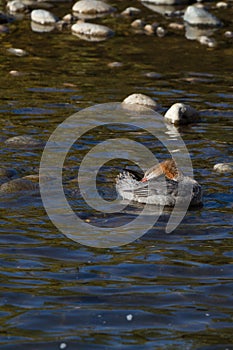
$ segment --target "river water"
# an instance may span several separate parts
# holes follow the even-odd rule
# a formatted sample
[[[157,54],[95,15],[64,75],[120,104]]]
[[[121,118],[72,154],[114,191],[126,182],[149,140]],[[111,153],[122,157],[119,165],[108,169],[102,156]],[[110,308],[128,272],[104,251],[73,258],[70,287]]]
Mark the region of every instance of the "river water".
[[[170,32],[163,38],[132,32],[129,19],[107,17],[99,21],[117,30],[115,36],[103,42],[88,42],[71,35],[69,30],[38,33],[31,31],[28,16],[9,25],[10,32],[1,36],[0,60],[1,70],[0,82],[1,166],[15,168],[20,176],[38,173],[43,148],[7,146],[4,142],[7,138],[18,135],[31,135],[36,139],[46,141],[58,125],[75,113],[93,105],[120,102],[131,93],[142,93],[151,97],[160,105],[159,112],[163,114],[174,102],[186,102],[200,111],[202,121],[175,129],[186,145],[192,160],[195,177],[202,186],[204,193],[203,207],[188,211],[181,224],[170,234],[165,233],[164,224],[170,213],[163,215],[156,225],[143,236],[126,245],[113,248],[97,248],[79,244],[59,231],[49,219],[39,196],[27,194],[1,195],[1,224],[0,239],[1,253],[0,320],[1,328],[0,345],[1,349],[134,349],[163,349],[214,350],[233,349],[232,323],[233,311],[232,283],[233,207],[232,173],[219,173],[212,171],[215,163],[232,162],[233,140],[233,110],[232,41],[224,38],[223,34],[232,24],[232,8],[216,12],[226,25],[216,32],[218,46],[212,49],[185,38],[184,32]],[[161,160],[168,156],[168,150],[158,144],[149,134],[126,128],[111,127],[88,132],[71,150],[63,168],[68,200],[87,222],[100,220],[75,193],[75,181],[71,185],[66,180],[76,177],[79,163],[91,148],[109,137],[130,137],[143,143]],[[98,180],[106,196],[113,190],[114,176],[126,164],[122,158],[103,167]],[[142,17],[151,22],[155,20],[166,26],[169,20],[145,8],[137,1],[113,1],[119,12],[128,6],[136,6],[142,9]],[[51,11],[61,16],[70,11],[71,2],[62,2]],[[113,214],[105,220],[106,225],[124,224],[125,215]],[[21,58],[6,51],[11,47],[24,49],[29,54]],[[110,67],[109,62],[121,61],[122,67]],[[9,74],[16,69],[20,74]]]

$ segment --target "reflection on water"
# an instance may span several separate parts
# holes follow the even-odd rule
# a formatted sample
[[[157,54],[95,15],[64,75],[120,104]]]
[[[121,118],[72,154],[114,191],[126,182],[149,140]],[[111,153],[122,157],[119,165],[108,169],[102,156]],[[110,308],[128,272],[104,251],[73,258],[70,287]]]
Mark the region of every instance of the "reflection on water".
[[[49,220],[38,195],[2,195],[0,199],[1,215],[0,239],[1,249],[1,304],[0,319],[2,329],[0,341],[2,349],[57,349],[65,346],[69,349],[107,349],[111,348],[132,349],[185,349],[215,350],[232,349],[232,229],[233,225],[232,206],[232,173],[220,174],[212,171],[215,163],[232,161],[233,144],[232,133],[232,51],[230,43],[225,43],[220,49],[211,50],[174,33],[164,38],[131,34],[125,22],[119,23],[118,34],[113,39],[103,43],[90,43],[79,40],[67,32],[31,33],[29,20],[13,23],[11,34],[2,36],[1,59],[2,74],[0,78],[2,92],[0,104],[1,144],[1,166],[15,168],[20,176],[37,173],[42,152],[41,148],[15,148],[7,146],[4,142],[7,138],[17,135],[31,135],[36,139],[46,141],[55,128],[69,116],[83,108],[99,103],[122,101],[128,95],[135,92],[141,92],[155,99],[161,106],[159,111],[163,114],[173,102],[186,102],[201,111],[202,122],[177,129],[191,154],[195,176],[204,188],[204,207],[187,213],[181,225],[171,234],[164,234],[164,228],[171,212],[164,211],[154,228],[141,238],[128,245],[112,249],[97,249],[80,245],[69,239],[56,229]],[[96,224],[100,221],[111,227],[134,217],[141,207],[129,206],[126,212],[100,218],[89,210],[80,199],[75,182],[67,181],[77,177],[79,163],[87,151],[103,139],[115,136],[119,137],[127,135],[146,146],[161,160],[167,158],[167,150],[150,135],[132,130],[113,130],[109,128],[88,134],[75,144],[66,159],[64,166],[64,185],[71,207],[85,220],[89,220]],[[107,198],[111,195],[116,174],[129,163],[121,159],[102,169],[98,179],[100,188]],[[30,55],[23,57],[16,57],[5,53],[10,46],[25,49]],[[175,140],[178,132],[171,126],[166,132]],[[121,61],[123,65],[114,69],[107,65],[115,61]],[[154,72],[160,73],[160,79],[150,78],[144,74]],[[8,73],[12,70],[17,70],[23,74],[17,77]],[[134,2],[135,6],[140,7],[140,2]]]

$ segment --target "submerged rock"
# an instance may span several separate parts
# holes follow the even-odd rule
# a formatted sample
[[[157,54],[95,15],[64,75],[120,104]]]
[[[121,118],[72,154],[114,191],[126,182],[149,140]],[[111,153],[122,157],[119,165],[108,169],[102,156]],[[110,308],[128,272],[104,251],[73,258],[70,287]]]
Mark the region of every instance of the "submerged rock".
[[[232,172],[233,172],[233,165],[232,165],[229,163],[217,163],[219,164],[215,164],[213,168],[216,171],[221,173]]]
[[[177,125],[182,124],[186,124],[195,122],[200,119],[199,118],[199,114],[197,110],[192,107],[188,105],[181,103],[174,103],[168,110],[164,116],[165,119],[173,124]]]
[[[114,35],[114,31],[109,28],[106,26],[80,21],[79,20],[76,24],[72,25],[71,29],[73,34],[76,35],[80,38],[89,41],[102,41]]]
[[[122,106],[128,107],[128,106],[133,108],[134,109],[138,109],[138,106],[149,108],[154,110],[158,108],[158,106],[156,102],[148,96],[140,93],[134,93],[136,94],[132,94],[125,98],[122,103],[124,105]]]
[[[44,145],[44,143],[42,141],[34,139],[32,136],[26,135],[18,135],[20,136],[15,136],[7,139],[5,142],[6,145],[16,147],[39,147]]]
[[[129,7],[125,9],[121,14],[124,16],[134,16],[140,14],[141,10],[137,8],[133,7]]]
[[[3,183],[0,187],[0,193],[12,193],[24,191],[37,191],[39,188],[39,184],[26,179],[22,179],[20,178],[18,179],[10,180],[10,181]]]
[[[111,13],[115,11],[115,8],[104,2],[99,0],[80,0],[75,3],[72,8],[72,11],[81,18],[91,18],[105,15],[106,14]]]
[[[31,12],[31,20],[36,23],[43,25],[48,25],[55,24],[57,20],[57,17],[50,12],[46,10],[42,9],[36,9]]]
[[[183,17],[184,21],[190,24],[190,25],[203,26],[209,26],[216,27],[221,25],[221,21],[213,15],[206,10],[203,6],[197,5],[198,6],[193,5],[192,6],[188,6],[185,12]]]
[[[0,177],[9,178],[13,177],[13,176],[17,175],[17,173],[15,169],[9,168],[0,168]]]

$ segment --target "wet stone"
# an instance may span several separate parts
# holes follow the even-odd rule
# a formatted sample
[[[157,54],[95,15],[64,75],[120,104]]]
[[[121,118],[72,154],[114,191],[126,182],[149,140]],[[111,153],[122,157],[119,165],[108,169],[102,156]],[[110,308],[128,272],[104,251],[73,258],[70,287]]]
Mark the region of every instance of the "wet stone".
[[[102,15],[111,13],[115,11],[115,8],[104,2],[99,0],[80,0],[75,3],[72,8],[72,11],[81,18],[83,14],[84,16],[84,17],[88,18],[89,16],[90,14],[90,18],[95,17],[99,15]],[[84,15],[89,15],[87,16]]]
[[[12,193],[24,191],[35,191],[39,189],[39,185],[38,184],[26,179],[16,179],[3,183],[0,187],[0,193]]]
[[[148,96],[143,94],[137,93],[130,95],[123,100],[123,106],[130,106],[133,107],[134,105],[136,110],[137,108],[138,105],[141,106],[156,110],[155,109],[158,107],[156,102]]]
[[[76,24],[72,25],[71,29],[72,33],[78,36],[79,38],[90,41],[100,41],[105,40],[110,37],[114,35],[114,31],[109,28],[109,27],[101,25],[79,21]]]
[[[233,165],[232,165],[229,163],[217,163],[219,164],[215,164],[213,168],[215,172],[216,171],[220,173],[233,172]]]
[[[140,14],[141,10],[137,8],[133,7],[129,7],[125,9],[121,14],[124,16],[135,16],[139,14]]]
[[[46,10],[42,9],[36,9],[31,12],[31,20],[36,23],[43,25],[46,25],[55,24],[57,20],[57,17],[50,12]]]
[[[207,11],[204,7],[199,5],[195,6],[194,5],[192,6],[188,6],[188,7],[185,12],[183,17],[184,21],[190,24],[190,25],[203,26],[211,26],[216,27],[221,25],[221,21],[213,15]]]
[[[44,145],[44,144],[42,141],[34,139],[34,138],[28,135],[18,135],[20,136],[15,136],[7,139],[5,142],[6,145],[13,147],[40,147]]]
[[[10,13],[25,12],[27,8],[27,6],[23,4],[24,3],[19,0],[15,0],[7,2],[6,9],[7,7],[7,9]]]
[[[166,120],[175,125],[192,123],[197,121],[198,119],[199,121],[199,114],[197,110],[190,106],[182,103],[174,103],[168,110],[164,116],[165,120]]]
[[[27,52],[25,50],[17,48],[9,48],[7,51],[12,54],[16,56],[23,57],[27,55]]]

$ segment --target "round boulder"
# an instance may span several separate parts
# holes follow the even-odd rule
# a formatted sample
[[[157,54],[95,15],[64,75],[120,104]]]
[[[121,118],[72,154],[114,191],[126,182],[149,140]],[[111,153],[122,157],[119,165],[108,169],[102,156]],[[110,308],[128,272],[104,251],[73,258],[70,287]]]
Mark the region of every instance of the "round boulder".
[[[72,10],[78,17],[83,18],[91,18],[105,15],[111,13],[115,11],[115,8],[104,2],[99,0],[81,0],[79,1],[78,1],[73,5]]]
[[[159,107],[158,106],[156,102],[153,99],[146,95],[139,93],[134,93],[125,98],[122,103],[124,107],[131,107],[134,109],[138,109],[138,106],[143,107],[149,108],[155,110]]]
[[[50,12],[46,10],[42,9],[36,9],[31,12],[31,20],[36,23],[43,25],[48,25],[55,24],[57,20],[56,16],[55,16]]]
[[[78,36],[80,38],[89,41],[102,41],[114,35],[114,31],[113,31],[109,28],[107,26],[90,23],[84,22],[79,20],[76,24],[72,25],[71,30],[73,34]]]

